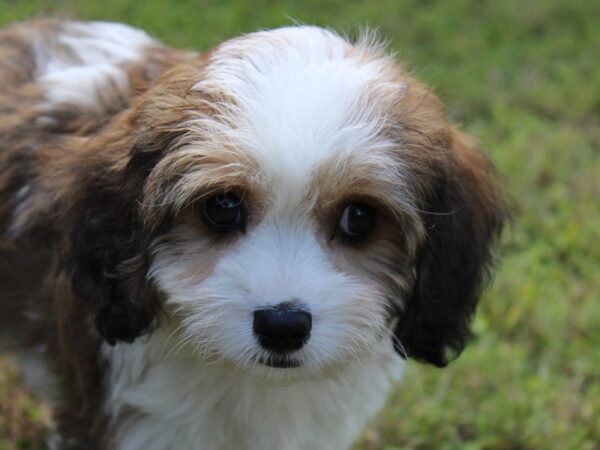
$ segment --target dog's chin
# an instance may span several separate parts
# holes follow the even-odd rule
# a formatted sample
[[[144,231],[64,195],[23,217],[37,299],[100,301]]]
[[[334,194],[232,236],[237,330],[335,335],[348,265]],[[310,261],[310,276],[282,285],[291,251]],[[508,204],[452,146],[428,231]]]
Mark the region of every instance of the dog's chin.
[[[281,382],[285,383],[324,378],[321,368],[315,366],[306,355],[290,354],[281,354],[266,352],[262,352],[262,354],[258,355],[249,366],[246,367],[246,372],[256,377],[268,380],[271,382]]]
[[[312,361],[309,356],[305,355],[283,354],[285,355],[269,354],[256,358],[253,363],[242,368],[244,372],[253,377],[271,382],[286,384],[298,382],[313,381],[335,378],[342,376],[351,370],[349,361],[341,362]]]
[[[271,383],[282,384],[288,384],[292,383],[319,380],[330,377],[334,374],[318,369],[312,368],[298,360],[291,359],[270,358],[256,362],[258,363],[246,371],[254,378],[265,380]]]

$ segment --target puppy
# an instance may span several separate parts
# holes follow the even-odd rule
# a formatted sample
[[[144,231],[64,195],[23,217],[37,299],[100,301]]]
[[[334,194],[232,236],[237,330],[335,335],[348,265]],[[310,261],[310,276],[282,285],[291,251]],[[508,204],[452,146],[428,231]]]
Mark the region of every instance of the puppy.
[[[140,31],[118,24],[43,20],[8,27],[0,32],[0,339],[3,350],[15,352],[29,384],[54,407],[53,448],[90,450],[343,449],[351,445],[365,424],[382,406],[392,383],[399,378],[406,357],[442,367],[463,350],[482,284],[487,280],[505,210],[492,167],[468,137],[447,121],[438,98],[413,78],[369,35],[352,42],[326,29],[301,26],[254,33],[230,40],[203,54],[169,49]]]

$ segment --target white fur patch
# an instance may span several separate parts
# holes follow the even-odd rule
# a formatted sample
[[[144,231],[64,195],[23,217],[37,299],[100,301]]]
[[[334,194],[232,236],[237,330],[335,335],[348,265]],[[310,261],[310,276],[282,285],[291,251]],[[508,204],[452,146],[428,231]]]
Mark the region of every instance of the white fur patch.
[[[37,70],[39,76],[49,75],[61,72],[74,66],[120,65],[137,61],[142,57],[144,49],[159,44],[142,31],[122,24],[102,22],[65,22],[56,37],[54,42],[45,42],[39,39],[34,47]]]
[[[106,106],[111,106],[130,97],[131,88],[130,80],[125,70],[121,67],[105,64],[86,66],[76,66],[43,76],[40,81],[45,87],[47,100],[53,108],[62,105],[81,108],[87,113],[103,114]]]
[[[167,305],[182,321],[180,335],[191,343],[200,358],[215,359],[240,369],[248,369],[268,377],[285,375],[289,380],[323,376],[323,373],[344,369],[351,361],[363,359],[383,336],[387,334],[387,298],[376,283],[356,279],[337,270],[315,238],[316,231],[309,221],[294,215],[286,216],[277,210],[262,221],[258,228],[244,236],[239,244],[231,247],[219,259],[209,275],[196,273],[194,269],[204,258],[210,257],[209,242],[185,226],[174,230],[163,245],[158,246],[149,275],[167,295]],[[293,353],[294,357],[302,362],[302,366],[287,373],[273,370],[257,362],[261,358],[268,358],[269,353],[262,349],[253,334],[253,311],[291,301],[296,301],[312,314],[313,326],[310,339],[303,348]]]
[[[34,42],[34,53],[36,62],[38,81],[43,85],[46,92],[47,103],[46,107],[51,109],[65,105],[77,107],[88,113],[101,114],[105,111],[106,106],[130,95],[131,86],[126,67],[132,64],[141,62],[144,57],[144,51],[159,44],[142,31],[124,25],[100,22],[65,22],[49,42],[44,41],[42,37]]]
[[[110,435],[114,436],[115,448],[122,450],[220,450],[224,449],[255,450],[259,449],[302,450],[306,449],[337,450],[347,448],[362,430],[365,423],[382,407],[392,382],[400,377],[402,364],[393,350],[389,338],[375,347],[371,355],[353,363],[349,370],[332,378],[283,384],[265,380],[229,367],[204,363],[187,347],[177,349],[177,341],[161,331],[146,340],[139,340],[132,345],[123,344],[103,348],[110,365],[107,406],[112,422]]]
[[[226,132],[233,144],[250,152],[256,157],[270,184],[280,184],[293,194],[302,195],[313,171],[320,163],[334,155],[355,154],[371,155],[378,150],[389,148],[395,144],[381,137],[381,131],[385,124],[384,113],[387,103],[406,87],[401,83],[387,82],[396,69],[392,59],[384,54],[380,47],[366,38],[353,46],[333,32],[314,27],[291,27],[252,34],[226,42],[215,51],[210,61],[204,78],[195,85],[195,89],[232,99],[231,103],[220,104],[219,123],[212,124],[215,132]],[[211,124],[199,119],[198,127],[211,129]]]

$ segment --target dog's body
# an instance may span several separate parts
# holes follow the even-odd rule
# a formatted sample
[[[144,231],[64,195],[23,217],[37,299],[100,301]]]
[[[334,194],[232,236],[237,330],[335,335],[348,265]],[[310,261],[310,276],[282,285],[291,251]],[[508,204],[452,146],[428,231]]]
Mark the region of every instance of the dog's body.
[[[353,44],[328,31],[306,26],[252,34],[227,42],[205,55],[168,49],[137,30],[115,24],[39,21],[8,28],[0,33],[0,346],[17,354],[28,382],[53,405],[57,430],[54,447],[72,449],[159,450],[170,449],[346,449],[383,404],[392,382],[400,377],[403,355],[439,365],[461,351],[504,213],[490,166],[462,134],[447,123],[438,101],[368,38]]]

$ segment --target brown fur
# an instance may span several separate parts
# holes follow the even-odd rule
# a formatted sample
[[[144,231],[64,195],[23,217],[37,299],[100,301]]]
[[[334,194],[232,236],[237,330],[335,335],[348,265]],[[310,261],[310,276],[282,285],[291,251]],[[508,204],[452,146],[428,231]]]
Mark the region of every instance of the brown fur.
[[[71,222],[72,209],[77,202],[81,186],[97,176],[99,170],[115,174],[123,170],[129,147],[123,144],[127,139],[127,118],[118,121],[93,146],[86,135],[96,135],[113,116],[129,106],[130,97],[118,92],[108,91],[100,94],[105,106],[95,111],[82,111],[74,105],[63,104],[51,109],[43,105],[43,93],[35,83],[36,67],[33,51],[34,39],[42,39],[49,45],[56,45],[55,36],[61,29],[61,21],[45,20],[33,23],[14,26],[0,31],[0,284],[0,349],[19,349],[27,357],[41,358],[49,364],[57,381],[51,396],[56,402],[54,419],[65,449],[103,449],[104,423],[102,411],[102,366],[98,353],[101,340],[93,324],[95,307],[74,294],[65,260],[69,245],[67,233]],[[143,64],[126,68],[133,84],[142,90],[167,67],[184,58],[184,54],[157,46]],[[104,146],[105,142],[112,142],[111,149]]]

